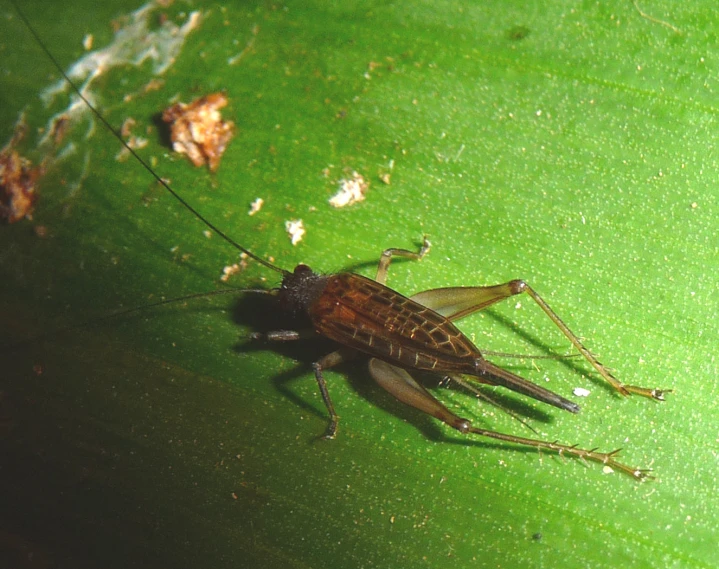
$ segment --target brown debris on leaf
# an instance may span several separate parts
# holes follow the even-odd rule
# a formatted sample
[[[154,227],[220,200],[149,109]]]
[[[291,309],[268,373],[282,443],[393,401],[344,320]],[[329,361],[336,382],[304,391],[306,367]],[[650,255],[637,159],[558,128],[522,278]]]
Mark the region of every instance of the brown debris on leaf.
[[[7,223],[14,223],[31,214],[37,195],[35,186],[38,179],[43,173],[42,166],[33,167],[32,162],[20,156],[10,143],[0,151],[0,219]]]
[[[70,128],[71,118],[66,114],[62,114],[53,120],[50,133],[51,136],[55,145],[58,146],[62,143]]]
[[[207,164],[212,172],[217,170],[221,157],[234,133],[234,123],[230,121],[223,121],[219,109],[227,105],[227,97],[222,93],[215,93],[202,97],[188,104],[177,103],[163,111],[162,120],[170,125],[170,135],[174,150],[179,153],[187,155],[197,168]]]

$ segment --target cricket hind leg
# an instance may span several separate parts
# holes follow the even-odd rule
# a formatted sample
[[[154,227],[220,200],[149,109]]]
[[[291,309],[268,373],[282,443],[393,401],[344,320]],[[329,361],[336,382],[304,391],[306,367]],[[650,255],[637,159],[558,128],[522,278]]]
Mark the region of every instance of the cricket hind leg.
[[[419,251],[415,252],[403,249],[391,248],[384,250],[380,258],[376,275],[375,280],[384,285],[386,282],[388,269],[393,256],[394,257],[401,257],[416,260],[421,260],[429,251],[431,247],[431,244],[425,235],[423,239],[423,243]]]
[[[643,480],[649,477],[650,470],[631,467],[615,460],[619,450],[607,453],[599,452],[595,449],[581,449],[574,445],[564,445],[560,443],[527,438],[474,427],[469,420],[460,417],[449,410],[423,387],[405,370],[374,358],[369,361],[370,373],[378,384],[400,401],[434,417],[464,434],[472,434],[505,442],[554,452],[561,456],[566,455],[573,456],[586,461],[593,461],[628,474],[637,480]]]
[[[664,401],[664,394],[671,391],[624,384],[614,377],[608,369],[584,346],[579,337],[575,335],[533,288],[523,280],[513,280],[500,285],[477,287],[454,287],[435,289],[421,292],[409,298],[438,312],[450,320],[457,320],[475,312],[519,294],[526,294],[531,297],[581,354],[613,388],[623,395],[635,394],[661,401]]]

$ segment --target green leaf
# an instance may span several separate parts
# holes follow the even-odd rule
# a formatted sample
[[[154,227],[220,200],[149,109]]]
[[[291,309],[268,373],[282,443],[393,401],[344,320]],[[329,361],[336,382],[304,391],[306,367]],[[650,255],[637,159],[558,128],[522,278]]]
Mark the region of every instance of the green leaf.
[[[23,110],[29,128],[19,150],[46,168],[34,217],[0,229],[0,338],[8,348],[0,357],[0,484],[0,561],[29,567],[28,554],[57,566],[290,567],[714,567],[719,519],[717,499],[717,292],[716,87],[713,4],[615,3],[309,2],[229,4],[182,3],[150,12],[152,31],[165,19],[181,26],[194,9],[202,15],[156,90],[143,90],[155,76],[150,62],[108,69],[90,87],[96,103],[113,126],[135,118],[133,133],[149,140],[140,153],[190,204],[242,245],[288,270],[301,261],[320,271],[354,270],[372,277],[378,255],[386,246],[415,248],[427,233],[434,249],[421,263],[393,263],[388,284],[404,294],[441,286],[492,284],[524,277],[625,383],[675,389],[665,403],[618,397],[580,360],[501,360],[502,365],[565,396],[578,386],[591,390],[577,417],[494,390],[495,397],[525,418],[541,438],[605,450],[621,447],[625,463],[655,469],[656,479],[641,484],[599,466],[488,441],[469,439],[398,403],[374,386],[361,359],[326,374],[341,421],[337,440],[321,441],[327,416],[308,364],[332,348],[323,343],[270,346],[249,341],[250,332],[294,325],[260,296],[212,297],[134,313],[67,330],[68,326],[166,298],[225,288],[221,272],[238,254],[194,219],[133,160],[118,160],[119,143],[86,114],[58,147],[39,149],[40,128],[68,105],[67,93],[45,108],[38,94],[61,78],[8,4],[4,5],[0,118],[3,140],[9,140]],[[157,130],[156,116],[171,102],[225,90],[237,132],[214,176],[172,153]],[[113,44],[112,22],[123,28],[133,4],[79,0],[68,5],[24,2],[28,17],[64,68],[87,54],[81,42],[91,34],[95,50]],[[526,297],[460,322],[479,348],[524,354],[568,351],[565,339]],[[458,391],[439,387],[433,392],[449,406],[485,428],[527,436],[522,424]],[[354,170],[371,182],[365,201],[336,210],[327,201]],[[229,282],[239,288],[276,287],[279,276],[253,263]],[[302,218],[307,235],[293,248],[283,222]],[[256,197],[265,200],[260,213],[246,215]]]

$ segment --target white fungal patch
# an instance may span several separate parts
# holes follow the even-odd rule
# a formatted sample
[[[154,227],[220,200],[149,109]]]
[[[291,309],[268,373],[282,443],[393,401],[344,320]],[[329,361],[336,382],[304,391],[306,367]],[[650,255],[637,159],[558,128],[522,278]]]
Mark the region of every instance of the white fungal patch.
[[[169,20],[164,21],[157,29],[151,31],[149,27],[153,19],[153,12],[158,5],[155,1],[148,3],[130,14],[127,18],[127,24],[118,29],[112,42],[104,48],[90,52],[71,65],[67,72],[69,78],[80,84],[84,96],[89,92],[91,84],[95,79],[114,67],[130,65],[138,67],[149,59],[153,61],[153,74],[161,75],[174,63],[188,34],[199,26],[201,17],[199,11],[191,12],[184,25],[178,26]],[[40,97],[49,102],[55,95],[68,91],[69,86],[63,77],[43,92]]]
[[[98,105],[92,89],[93,82],[99,77],[115,67],[133,66],[138,67],[142,65],[148,60],[152,60],[152,74],[161,75],[175,62],[189,33],[199,26],[202,14],[198,11],[191,12],[183,25],[179,26],[170,20],[165,21],[158,27],[151,30],[149,26],[154,25],[156,17],[155,10],[161,6],[158,2],[149,2],[120,21],[124,23],[116,32],[112,42],[103,48],[88,52],[70,66],[67,71],[67,75],[80,86],[80,92],[94,105]],[[67,108],[50,118],[46,132],[52,132],[52,126],[59,115],[66,115],[69,120],[73,122],[92,114],[87,105],[77,97],[73,95]],[[46,106],[50,106],[55,96],[67,92],[70,88],[66,80],[62,78],[42,91],[40,95]],[[88,136],[92,134],[93,128],[88,131]],[[92,44],[86,39],[84,45]]]
[[[577,387],[573,389],[573,394],[578,397],[585,397],[589,396],[591,392],[585,388]]]

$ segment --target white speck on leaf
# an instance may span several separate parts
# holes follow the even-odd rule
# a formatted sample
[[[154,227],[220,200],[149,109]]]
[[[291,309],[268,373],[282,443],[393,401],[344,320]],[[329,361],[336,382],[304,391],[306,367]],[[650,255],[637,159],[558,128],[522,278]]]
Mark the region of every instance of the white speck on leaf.
[[[369,187],[369,182],[367,182],[363,176],[355,171],[350,179],[342,179],[339,183],[339,190],[329,201],[330,205],[336,208],[340,208],[352,205],[365,199],[365,194]]]
[[[262,207],[264,203],[263,199],[258,197],[251,203],[250,210],[249,210],[247,215],[252,216],[259,212]]]
[[[292,245],[294,246],[301,241],[306,232],[301,219],[295,220],[289,220],[285,222],[285,228],[287,232],[290,237]]]

